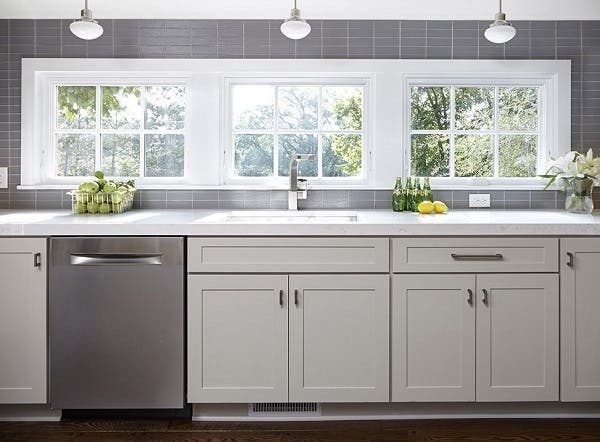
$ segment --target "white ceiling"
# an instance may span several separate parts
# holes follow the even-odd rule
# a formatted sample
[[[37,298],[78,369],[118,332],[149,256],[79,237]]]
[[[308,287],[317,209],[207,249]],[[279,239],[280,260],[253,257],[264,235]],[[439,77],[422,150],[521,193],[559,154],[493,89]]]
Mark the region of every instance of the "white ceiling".
[[[299,0],[298,4],[306,18],[342,19],[491,19],[497,7],[497,0]],[[293,0],[88,0],[96,18],[234,18],[239,19],[270,18],[281,18],[289,13]],[[504,7],[509,19],[516,20],[600,20],[600,0],[504,0]],[[78,15],[84,0],[0,0],[0,18],[69,18]]]

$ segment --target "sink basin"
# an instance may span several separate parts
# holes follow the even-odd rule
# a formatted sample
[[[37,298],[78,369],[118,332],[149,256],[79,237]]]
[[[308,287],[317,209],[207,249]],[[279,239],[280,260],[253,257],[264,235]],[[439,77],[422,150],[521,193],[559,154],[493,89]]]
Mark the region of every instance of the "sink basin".
[[[289,211],[266,211],[258,211],[254,212],[250,211],[229,212],[221,214],[217,214],[214,219],[215,221],[236,223],[255,223],[260,224],[269,223],[284,224],[325,223],[340,223],[357,222],[358,218],[357,214],[344,212],[340,213],[303,211],[299,212]]]

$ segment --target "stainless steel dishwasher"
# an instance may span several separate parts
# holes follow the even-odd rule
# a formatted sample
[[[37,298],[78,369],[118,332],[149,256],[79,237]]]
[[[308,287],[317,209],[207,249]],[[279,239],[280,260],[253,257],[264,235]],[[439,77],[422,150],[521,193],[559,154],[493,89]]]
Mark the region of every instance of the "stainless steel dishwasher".
[[[50,371],[50,400],[52,408],[69,409],[171,409],[184,407],[184,268],[183,239],[170,237],[72,237],[68,238],[52,238],[50,242],[49,309]]]

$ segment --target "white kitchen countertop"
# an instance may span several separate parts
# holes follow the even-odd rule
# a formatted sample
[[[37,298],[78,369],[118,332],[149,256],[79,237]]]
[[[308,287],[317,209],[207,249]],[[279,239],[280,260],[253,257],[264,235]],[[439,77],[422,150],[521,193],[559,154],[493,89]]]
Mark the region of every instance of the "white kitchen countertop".
[[[443,215],[420,215],[412,213],[395,213],[389,210],[299,211],[297,215],[316,217],[311,219],[290,219],[287,211],[167,210],[135,210],[118,215],[73,215],[68,211],[32,210],[0,210],[0,236],[129,236],[144,235],[187,236],[416,236],[491,235],[559,236],[578,235],[600,235],[600,212],[590,215],[578,215],[556,210],[536,211],[471,210],[451,211]],[[245,217],[234,221],[228,219],[231,215]],[[359,218],[355,221],[349,221],[345,217],[354,215]],[[316,221],[323,214],[327,217]]]

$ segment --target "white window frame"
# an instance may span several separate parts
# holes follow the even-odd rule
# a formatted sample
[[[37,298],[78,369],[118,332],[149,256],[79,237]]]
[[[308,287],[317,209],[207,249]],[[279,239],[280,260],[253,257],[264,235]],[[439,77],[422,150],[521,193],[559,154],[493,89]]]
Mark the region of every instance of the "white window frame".
[[[439,81],[420,78],[409,83],[409,92],[414,87],[450,87],[450,128],[446,130],[418,130],[412,129],[410,95],[408,98],[409,102],[408,119],[408,137],[405,155],[407,159],[406,164],[411,171],[412,135],[426,134],[435,134],[448,135],[450,140],[449,165],[450,177],[434,177],[430,178],[438,185],[459,183],[466,185],[473,181],[490,181],[505,184],[517,184],[517,182],[525,184],[532,179],[537,180],[532,177],[459,177],[453,176],[455,172],[455,135],[492,135],[493,161],[493,172],[497,175],[499,160],[499,137],[503,135],[536,135],[538,140],[536,169],[543,174],[544,158],[548,157],[547,144],[547,130],[546,81],[535,79],[529,81],[514,79],[503,80],[499,79],[481,80],[466,82],[455,79]],[[529,87],[538,89],[537,117],[537,130],[533,131],[519,130],[504,130],[499,128],[499,103],[498,90],[502,87]],[[493,128],[486,130],[458,130],[455,126],[456,121],[455,100],[455,88],[470,87],[494,88]]]
[[[48,148],[48,156],[43,159],[45,171],[46,181],[51,182],[55,181],[59,183],[66,182],[81,182],[83,177],[72,176],[64,177],[55,175],[56,167],[56,156],[57,136],[61,134],[89,134],[95,136],[95,164],[97,169],[101,169],[102,145],[102,135],[140,135],[139,175],[119,178],[131,178],[137,181],[148,183],[164,184],[182,182],[185,176],[186,150],[184,144],[184,175],[180,177],[144,177],[145,171],[145,135],[167,135],[172,134],[184,136],[185,144],[185,121],[183,129],[154,130],[144,128],[144,115],[140,121],[141,127],[137,129],[103,129],[101,124],[102,116],[102,98],[101,87],[106,86],[124,86],[140,87],[142,95],[141,104],[143,112],[145,108],[145,88],[151,86],[186,86],[185,82],[181,83],[174,82],[171,78],[167,83],[148,83],[146,78],[144,84],[136,83],[131,83],[121,79],[118,83],[114,82],[107,84],[96,81],[83,83],[79,81],[75,82],[55,81],[50,82],[50,115],[51,121],[49,137],[52,141]],[[92,129],[59,129],[56,125],[58,116],[56,104],[57,100],[57,89],[62,86],[91,86],[96,88],[96,126]]]
[[[325,60],[149,59],[31,59],[22,59],[21,160],[21,188],[33,189],[56,188],[72,188],[78,180],[58,182],[47,177],[47,160],[51,119],[49,115],[51,82],[57,82],[91,84],[180,84],[186,86],[185,170],[183,179],[137,180],[139,188],[220,189],[281,189],[287,187],[287,182],[232,182],[227,180],[227,104],[228,97],[226,82],[244,79],[342,79],[368,80],[363,121],[368,129],[363,152],[363,176],[360,182],[337,181],[317,182],[309,178],[309,187],[328,189],[391,189],[396,176],[407,175],[409,168],[406,156],[409,133],[407,122],[410,103],[409,85],[413,82],[458,81],[471,84],[478,81],[493,79],[520,82],[543,81],[546,89],[547,118],[545,123],[547,155],[557,156],[571,149],[571,62],[566,60]],[[538,179],[520,180],[511,178],[509,182],[455,182],[431,181],[434,188],[457,189],[532,189],[543,188],[545,181]]]
[[[368,179],[370,150],[370,105],[371,101],[370,86],[372,81],[370,77],[342,76],[334,76],[296,77],[279,75],[275,77],[262,77],[229,76],[224,79],[224,130],[223,137],[225,141],[224,160],[225,184],[272,185],[285,185],[290,179],[286,176],[278,176],[278,145],[276,135],[274,139],[274,176],[266,177],[251,177],[239,176],[235,174],[235,151],[234,140],[235,132],[252,134],[253,132],[278,134],[283,133],[308,133],[316,135],[318,140],[318,150],[317,159],[320,171],[322,166],[322,139],[321,135],[329,133],[361,134],[362,141],[361,174],[356,176],[342,177],[307,177],[312,185],[357,185],[366,184]],[[279,87],[292,86],[360,86],[363,91],[362,129],[353,131],[341,130],[326,130],[321,127],[321,112],[318,116],[318,128],[314,130],[280,130],[277,126],[277,95],[275,98],[274,129],[266,130],[234,130],[232,125],[233,111],[233,105],[232,88],[238,85],[259,85]],[[323,99],[319,95],[319,110]]]

